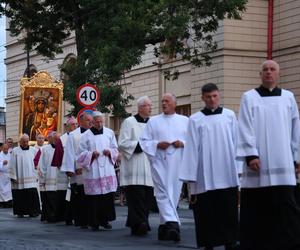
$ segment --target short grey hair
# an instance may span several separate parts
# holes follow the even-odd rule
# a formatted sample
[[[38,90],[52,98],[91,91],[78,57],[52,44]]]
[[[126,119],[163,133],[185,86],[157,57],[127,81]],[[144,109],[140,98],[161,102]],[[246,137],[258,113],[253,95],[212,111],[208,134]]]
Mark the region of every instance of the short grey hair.
[[[93,111],[92,116],[94,118],[99,117],[103,117],[104,115],[102,112],[98,111]]]
[[[80,122],[84,121],[88,116],[92,116],[88,113],[86,112],[83,112],[80,116],[79,118]]]
[[[140,107],[144,105],[147,100],[151,101],[149,97],[147,96],[141,96],[143,97],[139,97],[136,102],[137,103],[137,107]]]
[[[29,141],[29,135],[25,133],[20,136],[20,141],[24,139],[28,139]]]
[[[162,95],[165,96],[169,96],[174,100],[172,101],[177,102],[177,96],[176,98],[175,94],[171,93],[166,93]]]

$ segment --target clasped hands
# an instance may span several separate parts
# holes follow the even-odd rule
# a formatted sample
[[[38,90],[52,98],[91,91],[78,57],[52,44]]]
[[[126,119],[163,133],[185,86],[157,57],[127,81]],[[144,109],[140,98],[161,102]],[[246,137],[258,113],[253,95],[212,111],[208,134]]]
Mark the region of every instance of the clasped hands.
[[[172,143],[166,141],[162,141],[157,144],[157,148],[164,150],[165,150],[170,146],[172,145],[173,146],[176,148],[181,148],[181,147],[183,148],[184,147],[184,143],[182,141],[178,140],[177,140],[173,142],[170,142]]]
[[[93,151],[92,158],[95,159],[97,158],[102,154],[98,151]],[[106,149],[104,150],[102,151],[104,152],[102,152],[104,156],[110,157],[110,151]]]

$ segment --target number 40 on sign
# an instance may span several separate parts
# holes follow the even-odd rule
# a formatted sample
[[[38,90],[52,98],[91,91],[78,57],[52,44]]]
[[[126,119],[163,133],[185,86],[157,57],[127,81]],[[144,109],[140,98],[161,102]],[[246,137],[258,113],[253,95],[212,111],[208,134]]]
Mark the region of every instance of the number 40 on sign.
[[[77,102],[81,105],[85,107],[90,107],[94,106],[99,102],[100,96],[100,92],[98,88],[91,84],[88,83],[81,85],[77,90],[76,94]]]

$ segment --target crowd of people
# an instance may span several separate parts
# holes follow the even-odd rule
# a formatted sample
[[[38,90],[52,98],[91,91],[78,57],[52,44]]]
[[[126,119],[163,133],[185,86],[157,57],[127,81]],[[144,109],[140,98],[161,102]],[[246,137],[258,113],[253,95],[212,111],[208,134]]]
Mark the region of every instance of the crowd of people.
[[[104,126],[104,115],[96,110],[92,114],[82,113],[78,128],[74,118],[69,118],[66,123],[66,133],[61,136],[55,131],[51,131],[47,138],[48,144],[44,145],[44,135],[38,135],[36,147],[29,146],[29,136],[25,134],[21,136],[19,146],[12,149],[8,142],[4,144],[0,157],[0,199],[2,206],[13,199],[13,213],[19,217],[41,215],[41,221],[54,222],[65,221],[66,225],[73,225],[98,231],[101,227],[108,230],[112,229],[111,221],[116,219],[114,196],[118,186],[122,186],[125,193],[128,210],[126,225],[134,236],[146,236],[150,230],[149,211],[154,191],[159,212],[158,241],[181,241],[180,220],[177,209],[183,182],[189,185],[190,203],[194,216],[197,247],[211,250],[217,246],[224,245],[226,250],[300,250],[300,216],[299,189],[295,189],[297,182],[297,175],[300,170],[300,125],[298,109],[293,93],[277,86],[279,75],[279,65],[274,61],[268,60],[262,63],[260,74],[261,86],[243,93],[238,120],[233,110],[220,106],[220,93],[216,84],[212,83],[205,84],[202,88],[202,99],[205,105],[203,109],[188,117],[176,114],[176,97],[170,93],[165,93],[162,98],[162,113],[151,117],[151,99],[145,95],[137,100],[137,113],[122,122],[118,142],[112,130]],[[115,167],[120,161],[119,178],[116,177]],[[240,191],[240,214],[238,204]]]

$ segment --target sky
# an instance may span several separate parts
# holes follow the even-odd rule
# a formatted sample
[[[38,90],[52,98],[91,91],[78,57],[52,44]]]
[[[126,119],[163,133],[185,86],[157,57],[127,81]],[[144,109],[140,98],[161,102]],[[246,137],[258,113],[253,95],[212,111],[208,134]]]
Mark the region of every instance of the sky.
[[[1,107],[5,106],[5,99],[4,101],[6,94],[6,81],[5,83],[6,77],[6,68],[4,63],[4,59],[6,55],[5,44],[6,40],[5,35],[5,17],[0,17],[0,105]]]

